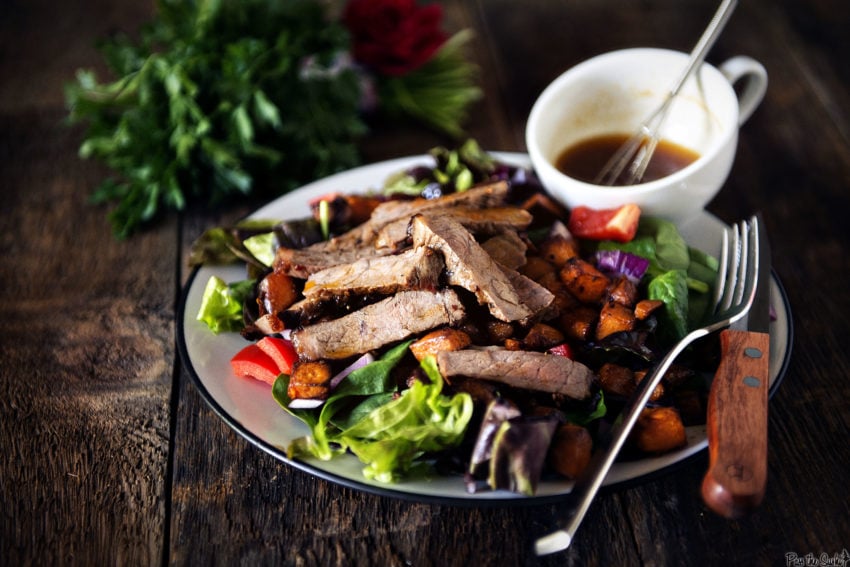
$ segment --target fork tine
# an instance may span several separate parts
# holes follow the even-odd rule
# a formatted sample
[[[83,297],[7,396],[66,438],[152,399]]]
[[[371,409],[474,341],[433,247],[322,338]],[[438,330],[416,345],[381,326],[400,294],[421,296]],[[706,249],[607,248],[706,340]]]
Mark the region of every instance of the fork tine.
[[[759,265],[762,260],[759,244],[759,220],[756,215],[750,221],[749,226],[747,248],[747,254],[748,262],[744,288],[741,295],[741,303],[745,302],[752,303],[758,282],[758,275]]]
[[[731,227],[729,239],[728,251],[726,260],[723,264],[725,273],[723,291],[716,308],[716,313],[721,313],[727,310],[734,304],[739,303],[741,291],[740,286],[746,273],[746,254],[743,249],[746,232],[746,221],[741,221]]]
[[[739,319],[745,314],[753,300],[757,283],[760,258],[758,241],[759,227],[758,219],[755,215],[749,221],[742,221],[731,228],[731,238],[733,242],[729,249],[728,259],[721,267],[729,272],[723,280],[725,288],[721,298],[716,307],[715,316],[725,320],[728,325]]]
[[[744,298],[747,285],[749,280],[748,275],[751,270],[753,262],[750,249],[751,243],[750,236],[751,228],[750,224],[745,221],[741,221],[740,226],[740,259],[738,269],[738,273],[734,296],[733,297],[733,305],[740,305]]]
[[[715,305],[715,312],[719,310],[720,304],[725,292],[727,273],[729,268],[728,264],[730,251],[729,231],[724,229],[722,236],[720,256],[718,266],[718,273],[716,278],[715,287],[712,305]]]

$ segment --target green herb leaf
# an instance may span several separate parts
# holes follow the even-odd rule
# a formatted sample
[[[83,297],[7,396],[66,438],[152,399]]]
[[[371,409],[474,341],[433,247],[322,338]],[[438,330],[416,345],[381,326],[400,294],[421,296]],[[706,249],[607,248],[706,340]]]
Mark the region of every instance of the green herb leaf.
[[[278,195],[312,180],[359,164],[356,142],[366,131],[360,115],[360,79],[351,67],[305,79],[299,74],[303,62],[309,58],[326,63],[348,48],[348,35],[342,24],[327,19],[322,3],[311,0],[270,1],[266,0],[175,2],[160,0],[156,16],[134,42],[122,35],[101,42],[100,49],[113,80],[100,82],[92,71],[82,70],[65,90],[70,122],[85,122],[88,127],[79,149],[80,157],[100,160],[116,173],[93,191],[95,202],[112,205],[109,215],[115,235],[124,239],[168,210],[182,210],[190,200],[213,204],[241,194]]]

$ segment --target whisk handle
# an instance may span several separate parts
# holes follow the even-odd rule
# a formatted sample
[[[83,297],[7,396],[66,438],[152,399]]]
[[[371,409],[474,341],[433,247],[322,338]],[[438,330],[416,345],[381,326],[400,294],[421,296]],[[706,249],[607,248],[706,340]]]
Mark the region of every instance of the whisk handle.
[[[671,89],[670,96],[676,96],[688,78],[694,70],[703,63],[708,52],[714,44],[731,16],[737,4],[737,0],[723,0],[700,38],[690,54],[689,61],[678,80]]]

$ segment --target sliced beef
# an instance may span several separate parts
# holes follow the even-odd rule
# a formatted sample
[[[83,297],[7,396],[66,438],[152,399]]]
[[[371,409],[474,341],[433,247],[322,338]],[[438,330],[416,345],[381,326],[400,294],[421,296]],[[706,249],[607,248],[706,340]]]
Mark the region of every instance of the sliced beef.
[[[516,291],[522,304],[526,306],[533,314],[533,317],[520,322],[527,323],[534,319],[546,319],[555,314],[554,307],[554,302],[555,296],[548,289],[520,273],[502,266],[502,272],[506,275]]]
[[[437,211],[442,215],[450,216],[459,222],[468,230],[475,235],[489,236],[526,229],[531,222],[532,216],[527,211],[514,207],[494,207],[481,209],[463,205],[459,206],[447,205],[441,208],[425,211],[433,215]],[[409,236],[411,217],[404,217],[386,224],[377,235],[374,243],[376,248],[384,248],[399,249]]]
[[[360,247],[329,249],[326,241],[301,249],[279,248],[276,253],[274,264],[274,271],[285,273],[290,276],[305,279],[316,272],[344,264],[348,264],[364,258],[374,258],[386,255],[392,252],[391,250],[376,250],[371,245]]]
[[[515,231],[505,231],[482,242],[482,248],[500,265],[514,270],[519,268],[526,263],[526,254],[528,247],[525,241]]]
[[[465,318],[465,312],[460,300],[454,291],[447,289],[438,292],[424,291],[404,291],[335,320],[327,321],[304,327],[292,333],[292,340],[301,358],[305,360],[330,359],[342,359],[367,352],[440,326],[458,324]]]
[[[359,296],[355,295],[324,297],[317,295],[297,302],[284,311],[280,312],[278,316],[287,329],[295,329],[300,327],[314,324],[320,321],[342,317],[384,298],[367,295]]]
[[[437,290],[440,275],[444,265],[442,258],[439,254],[425,247],[420,247],[407,250],[397,255],[363,258],[351,263],[336,266],[311,274],[304,287],[303,294],[306,299],[356,295],[388,295],[404,290]]]
[[[412,222],[412,237],[414,246],[425,246],[441,252],[445,260],[448,283],[464,288],[473,293],[481,305],[486,305],[493,316],[507,322],[527,320],[535,314],[524,304],[509,278],[466,229],[459,223],[450,217],[417,215]]]
[[[381,227],[393,221],[403,218],[409,218],[417,214],[421,214],[433,209],[460,206],[479,209],[503,206],[507,203],[509,185],[503,181],[496,182],[471,188],[464,192],[452,193],[436,199],[430,199],[418,198],[410,200],[402,200],[388,201],[376,207],[370,218],[370,222]]]
[[[508,183],[501,181],[430,200],[423,198],[387,201],[377,206],[368,220],[343,234],[301,249],[282,247],[276,252],[274,269],[294,277],[305,279],[317,271],[342,264],[350,263],[360,258],[386,255],[397,251],[396,247],[382,247],[377,251],[374,245],[376,237],[381,229],[389,223],[402,219],[405,223],[415,214],[437,208],[460,206],[479,208],[501,206],[505,204],[508,194]]]
[[[462,376],[498,382],[519,388],[561,394],[577,400],[587,399],[591,394],[595,378],[591,370],[582,364],[563,356],[530,351],[497,349],[487,349],[475,350],[468,349],[457,351],[444,351],[437,354],[436,358],[441,375],[449,380],[456,376]]]

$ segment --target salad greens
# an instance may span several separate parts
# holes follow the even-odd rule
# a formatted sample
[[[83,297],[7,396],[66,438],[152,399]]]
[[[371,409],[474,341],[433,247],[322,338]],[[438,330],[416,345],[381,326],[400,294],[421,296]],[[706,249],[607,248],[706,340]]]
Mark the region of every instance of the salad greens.
[[[663,300],[666,308],[659,329],[671,342],[681,338],[704,318],[710,305],[710,291],[714,284],[718,267],[717,260],[708,254],[688,246],[673,222],[657,218],[642,216],[635,239],[626,243],[607,241],[598,244],[599,250],[621,250],[648,259],[649,265],[644,277],[648,282],[649,299]]]
[[[286,449],[289,457],[309,456],[327,460],[347,450],[355,454],[365,465],[363,476],[382,482],[393,482],[412,470],[427,465],[419,460],[423,455],[452,447],[460,443],[472,417],[473,405],[471,397],[464,392],[448,397],[442,394],[443,380],[432,357],[422,361],[422,367],[429,380],[429,384],[417,380],[400,394],[396,395],[396,386],[391,380],[391,372],[408,351],[409,341],[390,349],[381,359],[352,372],[318,410],[296,410],[289,407],[291,401],[287,394],[288,376],[282,374],[273,386],[273,396],[284,409],[307,424],[311,430],[311,435],[297,439]]]
[[[476,140],[469,139],[456,149],[450,149],[443,147],[437,147],[430,150],[429,154],[435,161],[434,167],[428,168],[424,167],[401,171],[389,177],[384,184],[383,193],[387,195],[397,194],[433,198],[445,193],[466,191],[474,184],[493,175],[496,171],[497,164],[493,158],[479,146]]]
[[[197,316],[197,320],[204,322],[214,334],[225,332],[239,332],[244,326],[243,309],[244,301],[253,294],[256,281],[252,279],[231,283],[226,283],[220,278],[213,276],[207,282]]]

